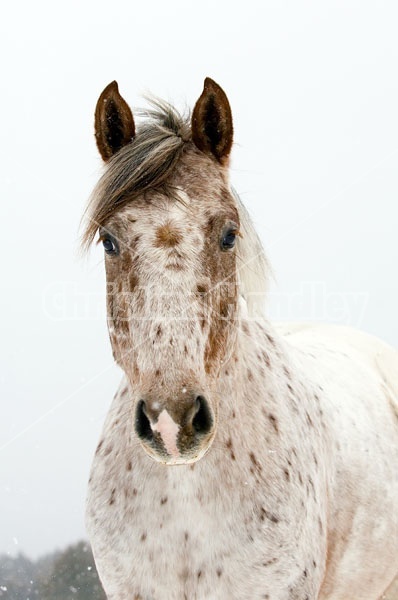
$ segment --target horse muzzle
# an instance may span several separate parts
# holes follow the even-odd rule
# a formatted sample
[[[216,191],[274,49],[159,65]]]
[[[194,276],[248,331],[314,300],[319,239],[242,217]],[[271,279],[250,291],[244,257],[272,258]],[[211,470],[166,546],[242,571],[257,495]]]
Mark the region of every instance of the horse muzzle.
[[[137,405],[135,416],[135,431],[144,449],[152,458],[161,463],[170,465],[181,464],[187,464],[198,461],[206,452],[210,446],[214,436],[215,424],[214,414],[205,396],[200,394],[184,392],[183,397],[173,402],[169,401],[163,402],[156,398],[149,396],[140,400]]]

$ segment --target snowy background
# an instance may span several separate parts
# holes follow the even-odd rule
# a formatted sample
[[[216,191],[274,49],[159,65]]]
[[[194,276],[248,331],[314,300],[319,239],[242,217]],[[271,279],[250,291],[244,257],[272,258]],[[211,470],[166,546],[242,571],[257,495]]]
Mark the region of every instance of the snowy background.
[[[149,90],[181,107],[194,105],[207,75],[219,82],[230,97],[235,123],[232,180],[254,218],[275,272],[269,312],[276,319],[319,319],[358,326],[398,346],[398,245],[397,241],[398,201],[398,4],[394,1],[219,1],[126,2],[26,0],[4,4],[0,20],[1,74],[1,274],[0,552],[26,553],[33,558],[84,536],[84,500],[90,462],[103,421],[121,373],[113,364],[105,323],[102,253],[98,247],[87,261],[78,258],[78,226],[88,196],[102,168],[93,139],[93,113],[98,94],[114,78],[130,105],[142,105],[141,93]]]

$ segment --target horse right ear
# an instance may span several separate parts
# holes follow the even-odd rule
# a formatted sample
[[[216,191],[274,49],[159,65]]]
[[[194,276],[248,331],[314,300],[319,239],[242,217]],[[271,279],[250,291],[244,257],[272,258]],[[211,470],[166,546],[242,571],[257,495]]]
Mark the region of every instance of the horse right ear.
[[[219,162],[224,165],[227,164],[233,140],[233,127],[231,110],[227,96],[220,86],[214,81],[207,77],[204,83],[204,89],[193,110],[191,124],[193,142],[199,150],[213,156]]]
[[[104,89],[97,102],[95,113],[95,136],[98,149],[104,161],[108,160],[119,150],[133,139],[135,134],[135,125],[133,116],[131,110],[128,105],[119,93],[117,81],[113,81]]]

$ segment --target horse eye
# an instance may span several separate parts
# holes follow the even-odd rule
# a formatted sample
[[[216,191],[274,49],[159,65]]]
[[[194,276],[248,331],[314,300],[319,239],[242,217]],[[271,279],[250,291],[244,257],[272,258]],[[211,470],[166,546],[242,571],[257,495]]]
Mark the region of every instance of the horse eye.
[[[237,233],[237,229],[235,227],[233,228],[229,227],[223,234],[221,241],[221,249],[224,250],[228,250],[234,248]]]
[[[116,255],[120,252],[119,251],[116,241],[111,237],[107,234],[102,238],[102,242],[105,252],[110,255]]]

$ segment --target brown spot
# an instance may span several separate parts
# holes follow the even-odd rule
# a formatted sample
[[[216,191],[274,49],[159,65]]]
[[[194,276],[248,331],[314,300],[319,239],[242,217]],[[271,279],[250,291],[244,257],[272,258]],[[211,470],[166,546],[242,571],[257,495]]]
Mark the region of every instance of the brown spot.
[[[275,416],[269,413],[268,418],[274,429],[277,434],[279,434],[279,429],[278,422]]]
[[[166,504],[168,500],[167,496],[163,497],[162,497],[160,501],[161,506],[162,505]]]
[[[273,514],[268,512],[269,511],[264,511],[265,513],[265,515],[271,522],[276,524],[279,523],[279,519]]]
[[[265,363],[268,369],[271,369],[271,363],[270,358],[267,352],[263,350],[261,352],[261,357],[262,359]]]
[[[161,325],[158,325],[156,332],[156,337],[161,337],[162,333],[162,329]]]
[[[200,579],[202,575],[202,571],[200,569],[197,573],[197,578]]]
[[[196,290],[197,288],[197,291],[198,295],[202,297],[206,295],[208,291],[208,287],[200,284],[198,284]]]
[[[157,229],[156,234],[155,247],[162,247],[171,248],[177,246],[181,242],[183,237],[181,232],[170,222],[168,222]]]
[[[104,453],[104,457],[105,456],[109,455],[112,451],[113,450],[113,446],[111,444],[105,449]]]
[[[142,543],[143,542],[147,539],[147,532],[143,532],[140,539]]]
[[[235,455],[233,450],[233,446],[231,438],[230,437],[226,443],[226,447],[229,449],[231,458],[233,460],[237,459],[235,457]]]
[[[264,566],[266,567],[276,563],[278,559],[276,558],[272,558],[263,563],[263,567]]]
[[[130,471],[132,470],[132,463],[130,460],[127,464],[127,470]]]
[[[225,301],[221,300],[219,304],[219,313],[221,318],[223,319],[227,319],[229,316],[229,303]]]
[[[256,470],[261,471],[262,471],[262,467],[260,463],[257,461],[256,457],[252,451],[249,455],[251,461],[256,469]]]
[[[279,522],[279,519],[274,515],[262,507],[261,506],[260,515],[260,519],[262,522],[266,518],[275,524]]]
[[[284,469],[284,474],[286,481],[290,481],[290,474],[288,469]]]
[[[189,533],[187,532],[185,532],[184,535],[185,542],[187,542],[189,538]]]
[[[221,568],[218,568],[216,572],[218,577],[220,578],[223,572]]]
[[[133,272],[129,277],[129,288],[130,292],[133,291],[138,284],[139,282],[138,278]]]
[[[313,422],[310,416],[306,410],[306,415],[307,421],[311,427],[315,426],[313,424]]]
[[[115,494],[116,490],[117,489],[113,488],[111,494],[110,500],[109,501],[109,505],[113,505],[115,501]]]

